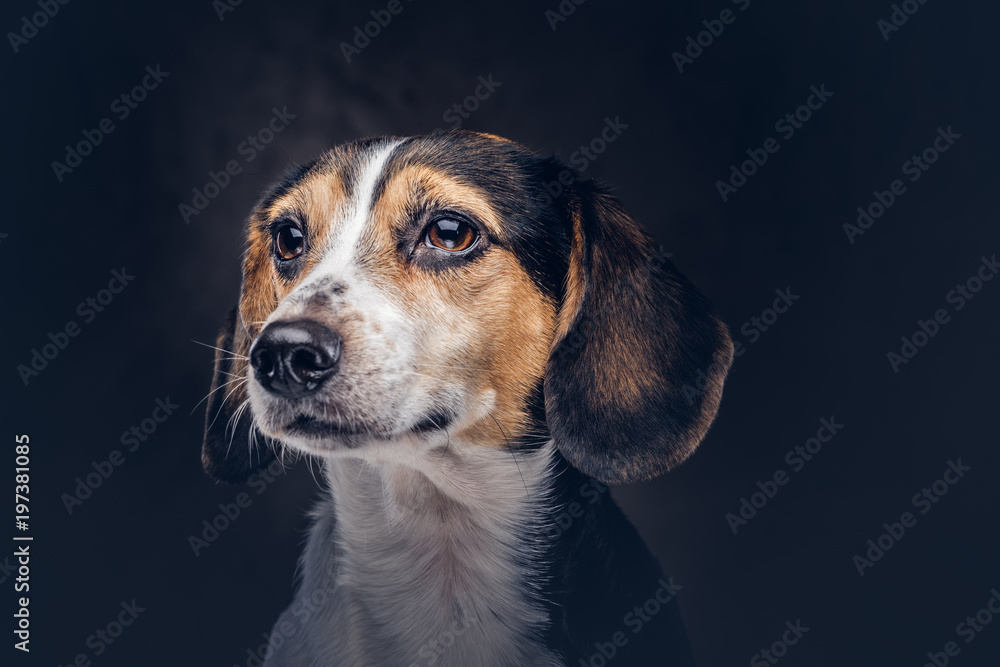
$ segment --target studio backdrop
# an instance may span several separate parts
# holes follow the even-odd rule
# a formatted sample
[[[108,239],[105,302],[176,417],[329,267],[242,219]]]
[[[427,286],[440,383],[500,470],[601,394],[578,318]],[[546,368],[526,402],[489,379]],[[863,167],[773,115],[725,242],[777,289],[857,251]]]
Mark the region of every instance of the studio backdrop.
[[[3,499],[0,559],[5,665],[257,665],[275,619],[292,598],[298,557],[321,486],[306,460],[238,487],[214,483],[202,470],[200,451],[216,335],[238,298],[246,216],[271,182],[339,143],[367,136],[405,136],[459,128],[504,136],[608,185],[655,238],[661,250],[709,298],[730,330],[737,351],[716,421],[692,459],[660,478],[611,491],[670,574],[699,665],[1000,665],[997,389],[1000,277],[997,199],[997,9],[992,3],[922,1],[815,3],[781,1],[445,3],[428,0],[285,3],[237,0],[159,3],[15,0],[3,8],[4,152],[0,263],[3,273]]]

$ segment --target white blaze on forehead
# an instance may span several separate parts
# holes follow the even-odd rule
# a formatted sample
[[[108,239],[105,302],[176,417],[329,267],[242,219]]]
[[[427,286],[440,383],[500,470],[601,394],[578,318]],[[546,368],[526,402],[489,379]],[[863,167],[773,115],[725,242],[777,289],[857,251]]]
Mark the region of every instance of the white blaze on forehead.
[[[352,263],[359,240],[367,227],[371,212],[371,207],[376,186],[392,153],[403,140],[393,140],[368,149],[367,161],[359,166],[360,174],[356,180],[352,198],[342,221],[328,221],[334,229],[322,260],[314,271],[314,275],[321,276],[342,271]]]

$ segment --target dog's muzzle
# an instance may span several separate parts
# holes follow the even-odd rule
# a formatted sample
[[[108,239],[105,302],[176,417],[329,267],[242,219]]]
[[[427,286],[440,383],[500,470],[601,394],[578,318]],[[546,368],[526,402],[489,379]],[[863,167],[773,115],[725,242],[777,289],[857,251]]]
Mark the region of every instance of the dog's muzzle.
[[[266,326],[255,341],[250,351],[250,362],[257,380],[264,389],[271,393],[288,398],[302,397],[314,392],[337,371],[342,343],[342,337],[327,327],[313,320],[302,319],[274,322]]]

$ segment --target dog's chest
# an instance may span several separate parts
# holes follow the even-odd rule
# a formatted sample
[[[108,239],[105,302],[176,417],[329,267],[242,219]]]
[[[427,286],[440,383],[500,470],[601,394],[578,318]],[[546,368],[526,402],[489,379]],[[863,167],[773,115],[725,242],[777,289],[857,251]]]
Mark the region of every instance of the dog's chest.
[[[304,578],[300,598],[321,586],[331,590],[331,601],[309,624],[310,643],[316,643],[315,652],[338,664],[447,665],[561,665],[540,641],[548,619],[537,593],[544,555],[537,527],[546,498],[551,452],[550,447],[514,460],[509,452],[484,452],[437,463],[430,476],[406,466],[381,467],[348,460],[332,463],[327,472],[334,500],[322,503],[303,561]]]

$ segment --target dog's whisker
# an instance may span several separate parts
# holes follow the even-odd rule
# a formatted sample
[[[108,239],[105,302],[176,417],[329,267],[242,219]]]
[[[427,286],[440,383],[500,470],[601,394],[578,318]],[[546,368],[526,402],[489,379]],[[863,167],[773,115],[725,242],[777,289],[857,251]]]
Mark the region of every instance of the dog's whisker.
[[[252,461],[252,456],[254,451],[258,452],[259,460],[263,461],[262,449],[259,442],[259,437],[258,430],[256,427],[256,419],[251,408],[250,413],[251,417],[250,428],[250,437],[248,438],[250,451],[249,453]],[[266,440],[264,444],[268,444],[269,448],[273,451],[273,447]],[[247,403],[249,405],[249,399]]]
[[[229,350],[195,340],[192,340],[191,342],[229,355],[233,358],[243,360],[249,360],[249,357],[235,353]]]
[[[226,452],[227,458],[230,451],[236,433],[236,429],[238,425],[239,419],[242,415],[245,409],[249,404],[250,400],[248,397],[233,413],[227,421],[226,427],[223,432],[225,432],[230,429],[230,424],[234,424],[231,430],[232,435],[230,437]]]
[[[235,387],[225,396],[221,402],[219,409],[216,414],[212,421],[208,426],[206,430],[210,430],[217,420],[230,396],[242,386],[242,384],[237,383]]]
[[[318,486],[322,483],[316,478],[315,471],[313,467],[313,457],[307,457],[306,460],[307,469],[308,469],[313,480]]]
[[[446,441],[445,446],[440,456],[437,461],[439,463],[444,457],[447,453],[450,446],[450,434],[446,425],[443,429],[446,437]]]
[[[500,423],[493,414],[492,411],[488,412],[488,413],[495,423],[503,436],[512,457],[514,461],[526,493],[529,494],[528,488],[521,472],[519,463],[513,449],[510,444],[510,442],[504,429]]]
[[[206,400],[216,392],[221,389],[225,389],[229,384],[237,380],[232,380],[221,384],[217,387],[209,392],[197,403],[195,405],[190,414],[193,414],[198,407]],[[243,377],[244,381],[247,379]]]

